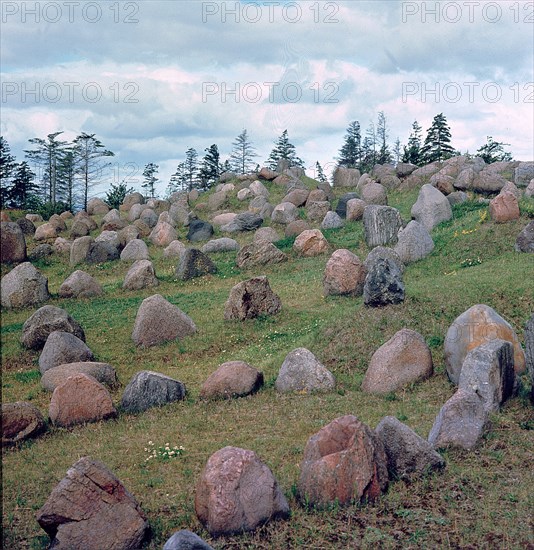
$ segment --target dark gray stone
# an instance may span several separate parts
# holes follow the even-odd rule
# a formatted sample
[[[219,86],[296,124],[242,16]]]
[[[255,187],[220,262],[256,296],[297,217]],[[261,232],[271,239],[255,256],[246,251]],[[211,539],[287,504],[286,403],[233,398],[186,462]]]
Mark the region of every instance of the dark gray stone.
[[[68,363],[93,361],[94,357],[92,352],[84,342],[72,334],[61,331],[54,331],[49,335],[39,358],[39,367],[41,374],[52,368]]]
[[[192,242],[196,242],[208,240],[210,239],[214,232],[213,227],[210,223],[199,220],[192,220],[189,224],[189,231],[188,229],[187,239]]]
[[[389,259],[394,262],[403,274],[405,267],[402,261],[397,253],[394,249],[386,247],[381,246],[377,246],[370,251],[366,258],[364,263],[368,272],[376,262],[380,259]]]
[[[205,275],[215,273],[217,270],[216,266],[208,256],[199,250],[193,248],[191,249],[186,249],[180,257],[176,270],[176,275],[179,279],[184,281]]]
[[[92,263],[96,264],[105,262],[115,260],[119,258],[119,251],[116,246],[115,246],[109,242],[101,241],[93,241],[90,246],[86,259],[87,263]]]
[[[28,260],[32,261],[32,262],[40,260],[45,258],[53,254],[53,247],[49,244],[40,244],[32,250],[32,251],[28,256]]]
[[[33,222],[28,219],[24,217],[23,218],[19,218],[16,222],[19,226],[22,232],[25,236],[32,236],[35,234],[36,228]]]
[[[347,202],[352,199],[360,198],[358,194],[354,192],[350,192],[345,194],[340,197],[338,203],[336,207],[336,212],[342,219],[346,219]]]
[[[516,240],[515,249],[518,252],[534,253],[534,220],[532,220],[519,234]]]
[[[369,306],[376,307],[392,304],[397,304],[404,301],[405,291],[402,275],[398,267],[392,260],[386,259],[379,259],[370,269],[366,277],[364,287],[364,303]]]
[[[163,550],[213,550],[213,548],[197,535],[189,530],[180,530],[171,536],[164,545]]]
[[[253,231],[262,225],[264,219],[259,215],[253,212],[242,212],[235,217],[233,221],[225,225],[221,229],[226,232]]]
[[[395,245],[398,240],[398,233],[402,226],[402,220],[399,211],[393,207],[378,205],[370,205],[365,207],[363,216],[364,234],[366,242],[368,247],[391,245]]]

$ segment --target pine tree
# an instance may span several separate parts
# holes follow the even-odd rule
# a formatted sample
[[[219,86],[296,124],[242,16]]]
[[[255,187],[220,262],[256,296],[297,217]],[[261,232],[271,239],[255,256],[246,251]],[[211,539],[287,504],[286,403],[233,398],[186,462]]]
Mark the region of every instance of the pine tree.
[[[123,202],[126,195],[134,192],[134,188],[128,188],[124,179],[120,184],[116,185],[112,183],[110,189],[106,193],[104,201],[110,208],[118,210],[120,206]]]
[[[343,166],[349,168],[357,168],[361,161],[361,133],[360,124],[358,121],[354,121],[349,124],[343,145],[339,152],[339,156],[337,160],[339,166]]]
[[[15,208],[24,209],[28,208],[37,189],[37,185],[34,180],[35,176],[27,162],[24,161],[17,165],[13,175],[12,186],[9,192],[9,203],[10,207]]]
[[[7,202],[12,185],[12,177],[17,166],[15,157],[11,154],[8,142],[0,135],[0,208],[4,208]]]
[[[76,201],[75,193],[76,179],[76,163],[75,150],[72,148],[65,148],[58,165],[57,184],[58,198],[67,205],[69,211],[73,211]]]
[[[197,186],[198,178],[198,154],[194,148],[189,148],[186,152],[186,157],[184,165],[185,167],[185,175],[187,186],[188,191],[190,191]]]
[[[153,198],[155,197],[155,187],[158,180],[156,176],[159,169],[159,166],[153,163],[148,163],[145,167],[143,172],[144,182],[141,186],[145,191],[145,196]]]
[[[495,162],[506,161],[512,161],[513,157],[511,153],[504,151],[504,146],[510,146],[510,144],[494,141],[491,136],[487,136],[487,143],[480,147],[477,151],[476,156],[481,157],[488,165]]]
[[[203,159],[199,172],[200,187],[204,190],[207,190],[212,187],[219,178],[221,169],[219,161],[220,157],[217,145],[213,143],[210,147],[205,149],[206,154]]]
[[[233,148],[230,157],[229,163],[232,170],[240,174],[248,173],[251,169],[253,158],[257,157],[258,155],[255,148],[249,138],[245,128],[232,144]]]
[[[304,162],[296,154],[295,146],[289,142],[288,133],[287,128],[275,143],[275,146],[271,152],[267,162],[268,167],[272,170],[276,170],[279,161],[283,159],[289,161],[289,165],[292,166],[304,168]]]
[[[397,164],[400,162],[401,154],[401,143],[399,137],[397,137],[396,142],[395,140],[394,147],[392,153],[395,164]]]
[[[423,146],[421,149],[421,157],[424,163],[430,163],[436,161],[443,161],[456,155],[456,152],[450,144],[451,138],[451,133],[445,116],[441,113],[434,117],[432,125],[427,131],[427,135]]]
[[[417,167],[421,162],[421,138],[423,129],[419,125],[416,119],[412,125],[412,130],[408,139],[408,144],[404,146],[404,152],[402,156],[402,162],[407,162],[411,164],[415,164]]]
[[[392,158],[391,153],[388,146],[387,141],[389,133],[387,127],[387,121],[385,115],[383,111],[378,113],[378,118],[376,132],[376,137],[379,147],[376,160],[377,164],[387,164],[391,162]]]
[[[171,196],[173,193],[187,189],[188,185],[186,173],[185,162],[178,163],[178,165],[174,174],[170,178],[168,186],[166,192],[166,196]]]
[[[316,171],[316,175],[315,179],[320,182],[323,183],[327,183],[328,181],[319,162],[320,161],[317,161],[315,167]]]
[[[376,150],[377,144],[377,136],[374,123],[371,121],[366,131],[366,135],[362,143],[362,151],[360,163],[358,167],[362,173],[370,173],[373,168],[377,163],[378,154]]]

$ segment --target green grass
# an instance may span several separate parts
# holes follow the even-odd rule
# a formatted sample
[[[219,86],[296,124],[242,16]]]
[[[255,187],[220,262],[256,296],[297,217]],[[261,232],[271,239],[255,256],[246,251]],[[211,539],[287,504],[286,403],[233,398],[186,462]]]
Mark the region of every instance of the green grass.
[[[235,253],[213,255],[218,273],[187,282],[174,279],[174,262],[163,258],[160,250],[149,248],[161,286],[129,293],[120,288],[129,265],[119,262],[80,267],[103,283],[104,297],[82,300],[60,299],[57,294],[60,283],[72,272],[66,258],[55,257],[39,266],[48,278],[53,304],[65,309],[84,326],[87,342],[98,359],[115,366],[122,386],[111,393],[117,405],[125,385],[137,371],[149,368],[185,382],[188,392],[186,400],[137,415],[120,414],[116,420],[67,429],[50,428],[44,436],[3,453],[3,544],[5,548],[46,548],[48,539],[35,521],[35,514],[71,465],[84,454],[103,461],[133,493],[148,517],[153,535],[146,548],[158,549],[176,529],[191,528],[217,548],[430,548],[453,547],[523,548],[532,546],[532,437],[533,415],[524,392],[493,417],[493,429],[475,452],[446,451],[447,470],[412,482],[393,481],[385,495],[373,504],[313,510],[298,504],[295,490],[304,446],[311,435],[339,415],[354,414],[374,428],[385,414],[396,416],[426,438],[439,409],[455,390],[446,378],[443,360],[443,338],[452,320],[476,302],[490,305],[512,324],[523,341],[523,327],[534,308],[533,255],[514,253],[515,235],[528,223],[533,201],[523,204],[521,220],[497,226],[484,217],[488,206],[472,201],[454,207],[454,218],[431,232],[437,247],[427,259],[408,266],[405,272],[406,299],[403,304],[377,309],[365,308],[361,298],[322,297],[322,276],[328,256],[299,259],[292,250],[293,239],[283,239],[275,244],[290,256],[287,263],[242,272],[235,267]],[[269,523],[253,533],[213,540],[197,520],[194,510],[194,486],[209,455],[227,444],[255,450],[272,469],[288,499],[292,512],[290,520]],[[421,332],[431,348],[436,372],[431,379],[380,398],[361,393],[360,385],[373,352],[403,326]],[[41,389],[37,353],[21,349],[21,326],[35,309],[2,311],[2,401],[30,400],[47,416],[50,394]],[[156,291],[190,315],[199,329],[193,337],[147,349],[137,349],[130,339],[138,304]],[[329,394],[279,395],[273,385],[286,353],[300,346],[309,348],[336,376],[337,390]],[[233,285],[255,275],[267,275],[274,291],[280,295],[284,307],[279,315],[240,323],[223,321],[224,304]],[[242,359],[263,371],[267,383],[256,395],[235,400],[207,402],[197,399],[203,382],[221,362]],[[362,222],[353,222],[338,230],[324,231],[332,249],[348,248],[364,259],[368,249],[363,240]],[[147,442],[185,446],[185,454],[176,460],[145,462]],[[389,204],[398,208],[406,222],[418,191],[389,193]],[[267,184],[278,200],[285,194],[281,188]],[[481,258],[478,265],[461,267],[468,258]],[[237,237],[242,245],[252,241],[252,233]]]

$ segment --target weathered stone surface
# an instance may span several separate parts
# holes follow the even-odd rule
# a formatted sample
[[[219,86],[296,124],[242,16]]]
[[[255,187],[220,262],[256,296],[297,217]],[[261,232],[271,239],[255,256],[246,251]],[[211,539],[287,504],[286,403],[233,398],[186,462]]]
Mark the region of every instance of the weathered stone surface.
[[[111,244],[114,247],[118,249],[121,248],[121,240],[117,231],[113,230],[104,230],[100,235],[96,237],[95,242],[102,242]]]
[[[130,209],[128,213],[128,220],[129,222],[133,222],[139,219],[141,215],[141,214],[145,209],[145,205],[143,204],[133,204]]]
[[[326,201],[308,202],[306,206],[306,217],[309,222],[314,223],[320,223],[324,218],[331,208],[330,202],[325,200]],[[294,223],[304,220],[295,220],[297,221],[292,223]]]
[[[255,180],[249,185],[248,189],[251,191],[254,196],[263,196],[267,198],[268,198],[270,193],[266,187],[259,180]]]
[[[49,219],[49,224],[53,225],[56,229],[57,233],[62,232],[60,231],[65,231],[67,228],[65,221],[62,217],[57,214],[53,214]]]
[[[83,220],[85,224],[86,223],[89,228],[90,231],[97,229],[98,225],[95,220],[84,211],[80,211],[75,215],[74,220]]]
[[[430,184],[440,191],[444,195],[446,196],[453,192],[455,188],[454,187],[455,179],[451,176],[439,172],[430,178]]]
[[[236,219],[237,214],[229,212],[227,213],[223,213],[219,214],[212,218],[211,223],[215,226],[221,227],[222,230],[227,230],[225,228],[229,227],[231,232],[232,230],[237,231],[231,223]]]
[[[271,170],[265,167],[262,167],[259,173],[258,177],[265,180],[272,180],[276,178],[279,174],[280,173]]]
[[[24,217],[23,218],[19,218],[16,222],[17,224],[20,228],[24,236],[32,236],[35,234],[36,228],[33,222],[28,219],[29,218]]]
[[[88,263],[97,264],[115,260],[119,258],[119,250],[112,242],[104,241],[96,241],[91,243],[87,254],[86,261]]]
[[[78,362],[92,361],[94,357],[92,352],[84,342],[73,334],[66,332],[57,330],[50,333],[47,339],[39,358],[39,368],[42,375],[48,370],[63,364]]]
[[[388,203],[387,192],[385,187],[377,182],[371,181],[362,188],[361,195],[361,199],[368,205],[383,205],[387,206]]]
[[[302,256],[311,257],[319,255],[329,251],[329,247],[328,242],[320,230],[316,229],[312,229],[301,232],[297,237],[293,245],[293,249]]]
[[[186,250],[181,255],[177,266],[175,272],[177,278],[184,281],[205,275],[216,273],[217,267],[209,257],[198,249],[191,248]]]
[[[28,258],[29,261],[34,262],[48,257],[52,255],[54,250],[50,244],[45,243],[36,246],[33,250],[29,253]]]
[[[45,390],[53,392],[57,387],[67,380],[67,378],[76,374],[85,374],[92,377],[100,383],[105,385],[111,388],[115,388],[118,384],[117,374],[115,370],[111,365],[101,362],[75,362],[59,365],[46,371],[41,378],[41,384]]]
[[[266,277],[262,276],[253,278],[239,283],[232,288],[228,299],[225,304],[224,315],[224,320],[242,320],[255,318],[261,315],[274,315],[280,312],[282,306],[280,299],[272,290]]]
[[[357,198],[347,201],[346,210],[346,217],[347,221],[356,221],[362,219],[364,211],[366,204],[363,200]]]
[[[125,197],[122,204],[124,212],[125,211],[129,211],[131,207],[135,204],[144,204],[145,200],[142,194],[138,192],[134,192],[125,196]]]
[[[269,204],[267,199],[264,195],[260,195],[251,200],[248,207],[248,211],[253,212],[251,213],[259,214],[265,206],[267,204]]]
[[[223,191],[218,191],[209,196],[208,201],[208,209],[213,212],[221,209],[227,200],[227,193]]]
[[[375,165],[371,172],[371,176],[378,182],[384,186],[388,189],[395,189],[399,187],[401,182],[397,175],[395,168],[391,165],[387,164],[381,165]]]
[[[70,265],[73,267],[79,264],[87,261],[87,257],[92,244],[94,241],[92,237],[88,236],[82,236],[74,240],[71,246],[70,253]]]
[[[48,290],[48,279],[43,276],[30,262],[25,262],[15,267],[1,279],[1,305],[6,308],[17,308],[26,307],[39,304],[48,300],[50,297]]]
[[[164,221],[158,221],[158,222],[152,231],[149,237],[150,241],[156,246],[165,247],[169,245],[172,241],[177,240],[178,236],[177,232],[171,224]]]
[[[447,199],[451,205],[451,206],[462,203],[468,200],[468,196],[465,192],[461,191],[455,191],[447,195]]]
[[[297,188],[292,190],[282,199],[282,203],[285,202],[289,202],[293,204],[297,207],[303,206],[306,202],[310,193],[308,189],[301,189]]]
[[[525,197],[530,198],[534,197],[534,177],[530,182],[526,188],[524,193],[525,195]]]
[[[38,350],[43,348],[49,335],[53,332],[58,330],[71,333],[81,340],[85,342],[85,335],[81,326],[63,309],[49,305],[45,305],[32,314],[25,322],[22,328],[21,342],[24,347],[29,349]]]
[[[489,427],[489,419],[482,398],[472,391],[459,388],[453,396],[444,404],[435,420],[428,439],[430,444],[435,448],[457,447],[470,450],[476,446]]]
[[[452,218],[452,211],[451,206],[446,196],[430,184],[424,184],[421,189],[417,200],[411,210],[411,214],[412,218],[421,223],[429,232],[437,225]]]
[[[176,306],[167,301],[161,295],[157,294],[143,300],[138,310],[134,325],[132,336],[133,342],[138,346],[150,347],[165,342],[183,338],[191,335],[196,332],[196,327],[192,319],[183,312]]]
[[[332,211],[328,211],[321,223],[321,229],[335,229],[343,227],[344,223],[341,217],[336,213]]]
[[[34,240],[37,241],[55,239],[60,231],[56,226],[50,223],[46,223],[42,225],[38,226],[34,235]]]
[[[287,355],[281,367],[275,383],[276,390],[282,393],[295,392],[329,391],[335,389],[335,379],[331,372],[323,365],[319,362],[313,353],[304,348],[297,348]]]
[[[529,183],[534,177],[534,162],[520,162],[518,166],[514,169],[514,183],[519,187],[526,187]]]
[[[263,374],[259,371],[247,363],[242,361],[230,361],[222,364],[212,373],[204,383],[201,388],[200,397],[206,399],[224,399],[247,396],[255,392],[263,385]]]
[[[397,265],[398,269],[403,274],[405,267],[402,261],[394,249],[386,247],[381,246],[377,246],[372,249],[367,256],[364,263],[368,272],[376,262],[380,259],[388,259]]]
[[[2,447],[13,445],[31,438],[35,437],[41,433],[46,429],[45,419],[39,410],[33,404],[26,402],[15,402],[13,403],[2,403],[1,408]]]
[[[376,205],[370,205],[365,207],[363,216],[364,234],[367,246],[371,247],[389,245],[395,245],[398,240],[398,234],[399,230],[402,226],[402,220],[399,211],[392,207]]]
[[[142,222],[152,229],[157,225],[158,218],[158,214],[151,208],[145,208],[141,213],[139,219]]]
[[[394,249],[404,264],[408,264],[422,259],[429,255],[434,250],[434,243],[430,235],[424,226],[415,220],[411,220],[404,229],[401,228],[398,233],[398,241]]]
[[[382,442],[386,455],[389,475],[391,479],[399,478],[409,480],[424,475],[435,470],[442,470],[445,466],[445,461],[441,455],[435,451],[429,443],[418,435],[410,428],[392,416],[386,416],[380,422],[374,431]]]
[[[496,339],[485,343],[471,350],[464,359],[458,385],[461,388],[475,392],[482,398],[483,404],[487,412],[496,412],[504,402],[512,396],[514,386],[515,376],[513,365],[513,347],[510,342]]]
[[[252,199],[255,196],[249,188],[243,188],[238,191],[237,195],[237,199],[240,201],[244,201]]]
[[[59,289],[59,296],[63,298],[85,298],[103,295],[103,289],[99,282],[91,275],[81,270],[76,270],[62,283]]]
[[[140,234],[139,229],[133,225],[129,225],[119,231],[118,234],[120,239],[121,247],[125,247],[133,240],[138,239]]]
[[[200,220],[194,220],[189,223],[189,228],[187,238],[190,242],[197,242],[206,240],[206,241],[210,239],[214,232],[212,225],[207,222]]]
[[[174,240],[164,249],[163,256],[166,258],[179,258],[184,251],[185,253],[186,246],[178,240]]]
[[[261,241],[259,242],[254,242],[248,245],[243,246],[237,255],[236,262],[237,267],[241,269],[248,269],[252,267],[274,264],[287,261],[288,257],[273,244],[265,241]]]
[[[499,194],[501,195],[507,192],[511,193],[515,196],[518,201],[522,198],[523,193],[521,189],[520,189],[510,181],[507,181],[503,188],[502,189]]]
[[[169,215],[177,227],[181,227],[189,225],[190,221],[190,214],[187,205],[177,202],[172,204],[169,211]]]
[[[311,229],[310,225],[307,221],[298,219],[292,222],[286,226],[284,233],[285,237],[295,237],[304,231]]]
[[[382,442],[370,428],[351,415],[347,415],[335,419],[310,438],[305,447],[298,487],[300,500],[319,507],[336,503],[346,505],[354,501],[372,501],[379,497],[387,488],[388,482],[387,461]]]
[[[117,478],[104,464],[89,457],[83,457],[68,470],[66,476],[54,489],[44,505],[37,513],[37,520],[52,540],[52,547],[57,550],[83,549],[88,550],[137,550],[142,547],[142,542],[149,527],[147,519],[134,498]]]
[[[516,374],[522,373],[525,369],[525,357],[517,336],[511,325],[487,305],[478,304],[473,306],[456,318],[447,331],[444,344],[444,356],[448,377],[454,384],[458,384],[463,363],[466,356],[473,349],[491,340],[500,339],[511,342],[514,348],[514,369]]]
[[[397,265],[391,259],[378,259],[369,270],[365,280],[363,296],[365,305],[376,307],[392,304],[396,304],[404,301],[405,292],[402,274]]]
[[[107,213],[106,213],[102,219],[102,223],[105,224],[107,223],[121,221],[120,212],[116,209],[112,209]]]
[[[196,534],[188,530],[181,530],[176,532],[168,539],[163,547],[163,550],[215,550]]]
[[[491,219],[497,223],[503,223],[514,220],[519,219],[520,215],[519,207],[517,198],[511,192],[501,192],[498,196],[491,200],[489,204],[489,210]]]
[[[67,427],[88,422],[95,422],[108,419],[116,416],[116,411],[113,406],[110,394],[106,388],[92,377],[82,373],[78,373],[69,377],[53,391],[49,409],[49,416],[52,423],[57,426]]]
[[[2,222],[0,226],[0,261],[3,263],[13,263],[24,262],[26,259],[26,244],[23,232],[19,224],[12,222]]]
[[[211,253],[217,253],[224,252],[235,251],[239,250],[239,243],[233,239],[225,237],[216,239],[209,241],[200,249],[202,253],[206,254]]]
[[[276,242],[281,239],[280,235],[278,233],[274,228],[268,227],[261,227],[255,232],[254,237],[254,242],[259,242],[263,241],[272,243]]]
[[[534,388],[534,312],[530,318],[527,322],[525,326],[525,335],[524,333],[525,349],[526,365],[529,376]]]
[[[172,378],[157,372],[146,371],[136,373],[125,389],[121,401],[121,406],[124,411],[130,413],[136,413],[144,411],[150,408],[162,406],[166,404],[184,399],[186,394],[186,389],[184,384]]]
[[[415,165],[408,163],[400,162],[402,163],[397,163],[396,168],[395,167],[396,172],[399,177],[404,177],[408,176],[415,171],[418,167]]]
[[[373,354],[362,383],[362,391],[367,393],[384,394],[396,391],[410,384],[429,378],[433,373],[433,364],[430,350],[424,339],[419,333],[406,328],[399,331]]]
[[[135,238],[126,244],[120,255],[120,259],[123,261],[149,260],[149,253],[148,248],[146,244],[143,240]]]
[[[132,265],[126,274],[123,284],[123,289],[130,290],[139,290],[145,288],[158,286],[159,284],[152,262],[148,260],[137,260]]]
[[[275,206],[275,207],[271,216],[272,222],[275,223],[286,225],[290,223],[298,218],[298,210],[296,206],[292,203],[288,202],[284,202]]]
[[[61,237],[57,237],[55,241],[54,242],[54,249],[56,253],[61,254],[69,254],[70,257],[71,246],[72,248],[72,242],[65,239]]]
[[[25,217],[29,220],[34,223],[38,223],[43,222],[43,219],[41,215],[32,213],[28,213]],[[10,220],[6,220],[4,221],[8,221]]]
[[[306,205],[307,205],[313,202],[324,202],[329,200],[329,198],[327,194],[326,194],[324,190],[317,188],[318,189],[313,189],[310,191],[306,201]]]
[[[270,520],[280,517],[287,517],[289,513],[288,503],[271,471],[253,451],[232,447],[226,447],[211,455],[196,486],[195,509],[199,519],[212,536],[237,533],[253,530]]]
[[[93,198],[88,201],[87,206],[87,213],[90,215],[106,215],[110,210],[109,206],[100,198]]]
[[[358,194],[354,192],[350,192],[345,194],[340,197],[336,207],[336,212],[341,218],[345,219],[346,217],[347,205],[348,201],[353,199],[360,198]]]
[[[342,295],[357,296],[362,295],[366,275],[367,271],[364,265],[356,255],[346,249],[338,249],[332,255],[327,262],[323,278],[323,288],[325,296],[332,295]]]
[[[333,187],[356,187],[361,175],[359,170],[354,168],[347,168],[342,166],[338,166],[335,170],[333,176]]]
[[[221,230],[225,232],[234,232],[253,231],[262,225],[263,221],[263,217],[258,214],[252,212],[246,211],[248,212],[243,212],[235,216],[230,223],[226,224],[221,227]]]

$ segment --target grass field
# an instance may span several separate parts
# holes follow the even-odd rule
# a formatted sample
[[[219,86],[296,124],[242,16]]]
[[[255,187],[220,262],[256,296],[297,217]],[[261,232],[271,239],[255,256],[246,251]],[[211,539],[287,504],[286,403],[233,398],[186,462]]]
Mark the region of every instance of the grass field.
[[[499,226],[488,220],[486,205],[473,201],[454,207],[454,218],[432,231],[436,249],[427,259],[408,266],[405,272],[406,299],[403,304],[376,309],[364,307],[362,298],[322,297],[322,276],[328,255],[309,259],[298,258],[291,250],[291,238],[276,244],[290,256],[289,262],[259,270],[241,271],[235,267],[235,253],[213,255],[219,273],[186,282],[175,280],[173,262],[163,258],[161,249],[149,248],[161,286],[155,290],[123,291],[121,285],[130,264],[122,262],[77,266],[99,279],[105,294],[97,299],[75,300],[57,298],[58,286],[73,271],[66,257],[54,256],[35,265],[49,278],[50,304],[65,308],[84,328],[87,342],[98,360],[113,364],[123,385],[111,395],[117,406],[124,387],[139,370],[155,370],[184,382],[189,393],[184,401],[137,415],[120,414],[115,420],[67,429],[50,428],[44,436],[3,452],[3,548],[45,548],[49,542],[34,516],[71,465],[85,454],[104,462],[136,498],[149,518],[152,533],[146,548],[159,549],[175,530],[187,528],[196,532],[217,549],[361,548],[533,548],[534,414],[527,398],[528,380],[523,377],[526,388],[492,417],[493,428],[474,452],[445,451],[446,470],[413,482],[393,481],[387,493],[372,505],[316,510],[303,508],[295,497],[302,451],[309,437],[339,415],[353,414],[374,429],[384,415],[393,415],[426,438],[440,407],[455,391],[446,376],[443,361],[443,337],[454,318],[477,302],[489,305],[512,324],[523,344],[523,327],[534,308],[534,263],[532,255],[513,252],[515,239],[534,211],[532,201],[522,203],[522,219]],[[194,513],[194,486],[209,456],[226,444],[255,450],[273,471],[289,501],[292,510],[290,520],[272,522],[252,533],[212,540]],[[421,332],[432,350],[435,375],[429,380],[382,398],[360,392],[361,381],[373,352],[403,326]],[[23,324],[35,308],[2,312],[2,402],[29,400],[47,416],[50,394],[41,389],[37,352],[25,351],[19,343]],[[140,301],[157,291],[192,317],[199,331],[191,338],[147,349],[136,349],[130,337]],[[274,390],[274,382],[285,355],[298,346],[310,349],[335,375],[338,389],[333,393],[281,395]],[[274,291],[282,298],[283,310],[278,316],[239,323],[223,321],[223,306],[233,285],[254,275],[267,275]],[[199,401],[200,385],[221,362],[242,359],[264,372],[266,384],[256,395],[231,401]],[[362,221],[324,232],[333,249],[348,248],[364,260],[368,250],[363,239]],[[185,453],[177,459],[146,461],[148,443],[184,446]],[[418,191],[389,194],[389,201],[407,221]],[[239,236],[242,245],[252,240],[252,234]]]

